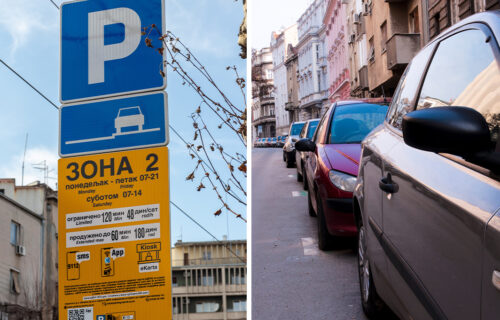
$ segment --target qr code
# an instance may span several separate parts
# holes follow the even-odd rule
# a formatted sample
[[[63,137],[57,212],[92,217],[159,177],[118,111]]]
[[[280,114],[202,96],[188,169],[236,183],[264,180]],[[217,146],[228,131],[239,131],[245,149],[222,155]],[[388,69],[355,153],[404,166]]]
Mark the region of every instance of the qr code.
[[[92,307],[88,307],[86,308],[68,309],[68,320],[93,320],[93,309]]]

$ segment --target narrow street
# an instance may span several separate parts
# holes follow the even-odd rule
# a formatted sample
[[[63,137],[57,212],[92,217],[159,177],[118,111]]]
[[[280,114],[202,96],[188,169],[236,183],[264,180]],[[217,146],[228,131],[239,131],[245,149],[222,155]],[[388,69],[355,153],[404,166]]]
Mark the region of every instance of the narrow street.
[[[261,148],[252,150],[253,178],[252,183],[252,313],[253,320],[289,320],[366,319],[361,308],[357,270],[357,259],[353,241],[347,241],[337,249],[327,252],[321,252],[317,247],[317,237],[316,218],[310,217],[307,212],[307,194],[302,188],[302,184],[296,181],[296,168],[287,168],[283,161],[281,148]]]

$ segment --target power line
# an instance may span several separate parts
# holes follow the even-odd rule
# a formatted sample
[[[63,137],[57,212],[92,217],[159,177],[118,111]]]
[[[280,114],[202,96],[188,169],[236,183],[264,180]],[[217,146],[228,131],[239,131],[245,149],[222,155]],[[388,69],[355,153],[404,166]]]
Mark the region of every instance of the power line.
[[[53,0],[49,0],[57,9],[61,9],[60,8],[56,3],[55,4]]]
[[[17,72],[5,62],[1,59],[0,58],[0,62],[16,75],[27,84],[41,96],[58,110],[59,110],[58,106],[53,102],[37,89],[28,81],[24,78]]]
[[[207,233],[214,239],[218,242],[222,243],[224,242],[220,240],[211,233],[204,227],[193,218],[187,213],[178,206],[172,201],[169,202],[178,209],[182,213],[197,225],[203,230]],[[225,245],[226,249],[241,261],[244,263],[246,263],[246,261],[235,253],[236,252],[232,251],[230,247],[226,244]]]

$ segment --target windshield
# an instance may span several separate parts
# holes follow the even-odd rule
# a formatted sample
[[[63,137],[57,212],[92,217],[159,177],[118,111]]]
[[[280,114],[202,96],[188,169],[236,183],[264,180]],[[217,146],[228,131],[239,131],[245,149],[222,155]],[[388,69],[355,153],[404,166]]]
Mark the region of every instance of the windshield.
[[[299,135],[302,129],[305,124],[306,123],[296,123],[294,124],[293,124],[290,130],[290,135],[293,136]]]
[[[308,139],[312,139],[313,136],[315,132],[319,122],[319,120],[315,120],[310,122],[309,123],[308,131],[306,137]]]
[[[119,116],[121,117],[135,115],[141,114],[139,107],[132,107],[128,108],[124,108],[119,110]]]
[[[333,144],[360,143],[368,133],[372,131],[376,127],[383,122],[388,108],[387,106],[376,105],[372,104],[359,104],[355,105],[340,106],[335,109],[332,123],[331,123],[329,143]]]

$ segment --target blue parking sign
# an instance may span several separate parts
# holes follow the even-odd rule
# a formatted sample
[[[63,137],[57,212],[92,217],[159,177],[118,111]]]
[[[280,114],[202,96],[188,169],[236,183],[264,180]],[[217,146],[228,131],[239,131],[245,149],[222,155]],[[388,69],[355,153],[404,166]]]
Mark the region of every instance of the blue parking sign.
[[[59,153],[61,157],[67,157],[150,147],[163,146],[168,144],[167,94],[163,91],[158,92],[146,93],[97,100],[65,105],[60,108],[60,128]]]
[[[144,27],[157,26],[161,33],[165,33],[164,22],[164,0],[78,0],[62,3],[61,10],[61,83],[60,99],[62,103],[66,103],[155,90],[163,90],[166,86],[166,79],[159,73],[164,58],[156,49],[162,46],[158,33],[155,29],[149,36],[152,41],[153,48],[146,46],[145,41],[146,35],[141,34]]]

